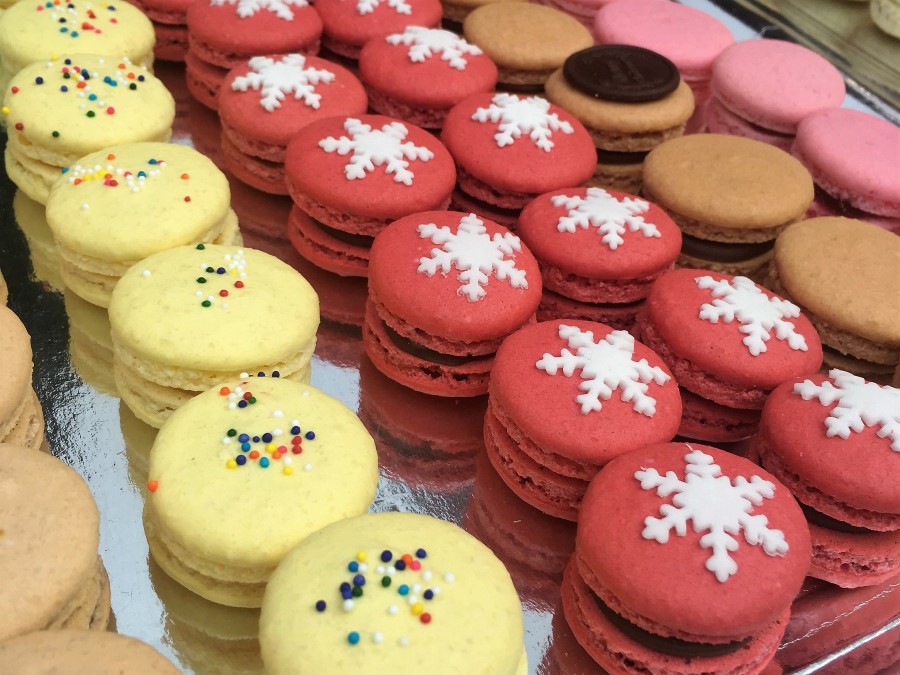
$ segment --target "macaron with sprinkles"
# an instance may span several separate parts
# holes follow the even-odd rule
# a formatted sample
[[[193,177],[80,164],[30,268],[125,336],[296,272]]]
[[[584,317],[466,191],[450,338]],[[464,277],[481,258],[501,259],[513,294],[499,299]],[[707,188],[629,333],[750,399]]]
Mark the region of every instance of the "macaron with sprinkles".
[[[436,675],[478,674],[483,675],[523,675],[527,673],[521,605],[507,570],[488,548],[453,524],[424,515],[392,512],[365,515],[337,522],[308,537],[281,562],[266,590],[260,622],[260,643],[267,672],[277,675],[337,675],[356,672],[426,672]]]

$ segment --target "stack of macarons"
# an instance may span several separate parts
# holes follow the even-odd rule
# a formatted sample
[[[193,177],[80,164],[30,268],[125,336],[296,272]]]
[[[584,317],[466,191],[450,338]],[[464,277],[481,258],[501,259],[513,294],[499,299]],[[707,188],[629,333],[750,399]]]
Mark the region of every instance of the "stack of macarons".
[[[188,49],[188,42],[187,12],[192,0],[128,0],[143,12],[152,23],[156,38],[154,53],[157,60],[183,63]]]

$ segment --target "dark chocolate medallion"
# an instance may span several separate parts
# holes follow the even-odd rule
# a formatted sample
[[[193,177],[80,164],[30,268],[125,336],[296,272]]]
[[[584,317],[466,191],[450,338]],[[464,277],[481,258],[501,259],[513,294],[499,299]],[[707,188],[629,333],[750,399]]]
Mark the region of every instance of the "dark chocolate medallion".
[[[571,86],[586,94],[602,100],[630,103],[639,103],[659,100],[674,91],[680,83],[680,74],[674,64],[662,55],[647,49],[625,45],[597,45],[572,54],[566,61],[563,70],[564,77]]]

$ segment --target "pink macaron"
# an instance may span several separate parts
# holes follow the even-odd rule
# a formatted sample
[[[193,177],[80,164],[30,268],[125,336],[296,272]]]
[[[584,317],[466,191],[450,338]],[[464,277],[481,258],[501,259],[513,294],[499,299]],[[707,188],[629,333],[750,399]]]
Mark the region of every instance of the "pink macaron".
[[[129,0],[136,6],[142,10],[152,22],[156,35],[156,42],[154,46],[154,57],[159,60],[179,62],[183,61],[188,47],[187,10],[192,0]]]

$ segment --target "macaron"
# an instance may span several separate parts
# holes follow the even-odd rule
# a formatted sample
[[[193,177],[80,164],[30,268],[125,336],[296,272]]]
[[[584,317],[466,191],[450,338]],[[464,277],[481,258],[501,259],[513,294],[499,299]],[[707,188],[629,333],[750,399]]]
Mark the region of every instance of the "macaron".
[[[591,46],[594,41],[589,31],[577,20],[562,11],[538,4],[499,2],[487,4],[472,11],[465,19],[463,31],[467,40],[481,48],[499,66],[498,87],[503,90],[524,93],[542,93],[544,85],[551,73],[558,69],[572,53]]]
[[[191,3],[190,0],[129,0],[137,7],[151,20],[156,37],[154,52],[156,59],[168,62],[183,63],[188,47],[187,9]]]
[[[44,420],[41,405],[32,386],[32,354],[30,336],[18,316],[3,304],[0,308],[0,356],[3,362],[4,385],[0,391],[0,443],[10,443],[35,449],[40,447],[44,439]]]
[[[584,185],[591,177],[597,162],[592,140],[584,126],[569,113],[541,97],[499,93],[484,93],[469,97],[452,108],[445,121],[441,137],[455,160],[459,175],[459,188],[454,197],[454,206],[459,210],[473,210],[479,215],[513,227],[519,211],[537,195],[559,188]]]
[[[645,297],[656,279],[673,266],[681,248],[681,230],[660,207],[633,195],[591,187],[558,190],[541,195],[528,204],[518,219],[517,231],[538,260],[544,287],[537,319],[580,319],[600,322],[617,329],[630,330]]]
[[[526,675],[521,604],[506,569],[488,548],[453,524],[424,515],[392,512],[365,515],[336,522],[311,536],[291,552],[278,567],[267,588],[260,621],[261,652],[268,673],[332,675],[351,672],[425,671],[438,675],[480,671],[500,675]]]
[[[307,536],[333,522],[365,513],[373,501],[378,480],[377,454],[371,437],[356,416],[345,405],[310,386],[275,377],[231,379],[201,394],[179,409],[162,427],[151,449],[148,486],[150,490],[144,521],[151,554],[167,574],[193,592],[213,602],[236,607],[260,607],[267,582],[282,558]]]
[[[638,319],[636,331],[642,341],[657,352],[668,365],[681,387],[701,398],[728,409],[760,411],[769,393],[783,381],[819,370],[822,360],[822,347],[816,330],[796,305],[759,286],[747,277],[736,277],[708,271],[683,269],[667,273],[654,284]],[[685,399],[684,423],[678,433],[700,440],[738,440],[741,436],[724,437],[732,418],[727,410],[722,410],[720,419],[714,406],[692,409],[693,399]],[[739,426],[732,430],[738,433],[747,430]]]
[[[92,55],[74,55],[27,66],[13,78],[5,94],[4,105],[9,135],[5,156],[7,172],[12,181],[31,198],[43,204],[47,201],[50,187],[64,168],[75,165],[81,157],[110,146],[145,141],[165,142],[169,139],[175,112],[173,98],[162,83],[143,67],[134,65],[126,58],[115,58]]]
[[[230,192],[226,176],[205,156],[188,146],[156,142],[118,145],[87,155],[68,167],[52,185],[47,202],[46,218],[60,252],[62,275],[67,287],[85,300],[102,307],[108,307],[113,286],[129,268],[152,254],[175,247],[200,243],[235,244],[241,242],[237,218],[230,206]]]
[[[403,31],[373,38],[366,43],[359,55],[359,73],[368,90],[371,108],[379,113],[392,116],[429,129],[440,129],[449,109],[470,95],[493,90],[497,82],[497,67],[481,48],[448,31],[417,26],[407,26]]]
[[[116,383],[121,397],[140,420],[158,428],[178,407],[197,394],[225,380],[235,379],[243,372],[278,372],[282,377],[307,382],[319,319],[318,300],[314,290],[297,271],[274,257],[255,250],[229,246],[199,244],[175,248],[152,255],[128,270],[117,283],[108,306],[114,349]]]
[[[46,220],[46,213],[44,205],[33,200],[20,189],[16,189],[12,201],[13,213],[16,224],[24,235],[35,279],[55,290],[63,290],[65,285],[62,279],[59,252]]]
[[[394,222],[377,236],[372,248],[369,275],[369,294],[364,331],[364,348],[376,367],[393,380],[423,393],[442,396],[474,396],[486,394],[494,355],[505,337],[533,321],[542,294],[538,263],[518,238],[502,226],[469,213],[433,211],[414,214]]]
[[[647,153],[662,142],[681,135],[694,109],[693,96],[673,63],[661,55],[643,48],[625,45],[598,45],[575,53],[546,81],[546,93],[549,100],[572,114],[588,129],[596,148],[595,173],[590,184],[636,193],[640,190],[642,162]]]
[[[791,603],[800,588],[810,563],[810,537],[803,514],[790,492],[772,475],[743,458],[700,444],[674,443],[649,446],[611,461],[592,482],[584,501],[576,541],[576,550],[563,582],[563,610],[576,639],[601,666],[615,672],[726,673],[760,673],[773,658],[788,624]],[[657,580],[666,578],[665,593],[661,592]]]
[[[32,451],[26,447],[2,443],[0,447],[0,460],[3,466],[3,488],[0,492],[0,512],[4,513],[4,545],[0,554],[0,567],[5,581],[0,588],[0,604],[5,610],[0,617],[0,642],[35,631],[66,628],[105,632],[110,615],[109,581],[98,553],[99,539],[99,512],[86,483],[75,471],[48,453]],[[33,583],[34,578],[40,578],[41,584]]]
[[[250,57],[295,53],[314,55],[318,53],[322,28],[322,21],[317,11],[305,0],[268,0],[264,2],[249,0],[199,0],[188,5],[187,18],[189,48],[185,57],[187,86],[193,96],[204,105],[213,109],[218,109],[217,97],[229,70],[244,64]]]
[[[807,116],[820,110],[841,107],[846,91],[844,78],[835,66],[814,51],[795,43],[777,39],[754,39],[738,42],[726,48],[715,61],[711,82],[712,100],[707,111],[707,127],[710,132],[737,135],[772,144],[784,150],[789,150],[799,123]]]
[[[626,332],[593,322],[556,320],[530,325],[507,338],[498,350],[489,385],[489,401],[484,434],[489,459],[505,483],[519,497],[544,513],[575,522],[588,484],[604,464],[615,457],[650,444],[672,440],[678,428],[683,410],[678,387],[661,358]]]
[[[870,12],[873,23],[884,32],[893,37],[900,38],[900,4],[895,0],[872,0],[870,7]]]
[[[441,6],[439,0],[316,0],[315,6],[321,17],[324,27],[322,42],[324,47],[334,54],[352,61],[357,60],[362,48],[370,39],[405,30],[406,26],[438,27],[441,20]]]
[[[813,545],[813,557],[809,575],[846,588],[880,584],[900,573],[900,495],[896,489],[900,479],[900,389],[877,385],[845,371],[832,369],[827,376],[819,374],[793,379],[777,387],[767,399],[754,446],[763,466],[787,486],[801,505],[808,519]],[[847,457],[852,457],[853,471],[847,470]]]
[[[800,162],[785,152],[761,142],[739,137],[714,134],[695,134],[670,140],[656,147],[644,161],[642,195],[665,209],[681,228],[683,233],[682,252],[678,262],[679,266],[713,270],[724,273],[750,275],[759,272],[771,259],[775,239],[787,225],[803,218],[813,198],[813,183],[809,173]]]
[[[99,392],[111,396],[117,396],[117,390],[113,374],[113,346],[108,312],[103,308],[88,302],[67,288],[63,292],[64,307],[69,327],[69,358],[73,369],[84,382],[90,385]]]
[[[415,125],[379,115],[361,115],[357,117],[335,117],[310,124],[297,133],[288,145],[285,160],[287,187],[296,206],[289,217],[288,236],[301,255],[320,267],[343,276],[366,276],[373,237],[392,221],[414,213],[447,208],[456,177],[453,161],[444,145],[432,135]]]
[[[775,290],[798,304],[809,317],[818,331],[826,348],[824,357],[826,365],[847,370],[873,381],[888,383],[900,362],[900,314],[897,310],[900,285],[896,271],[900,265],[900,239],[879,227],[851,219],[826,217],[807,220],[790,227],[779,238],[767,283]]]

